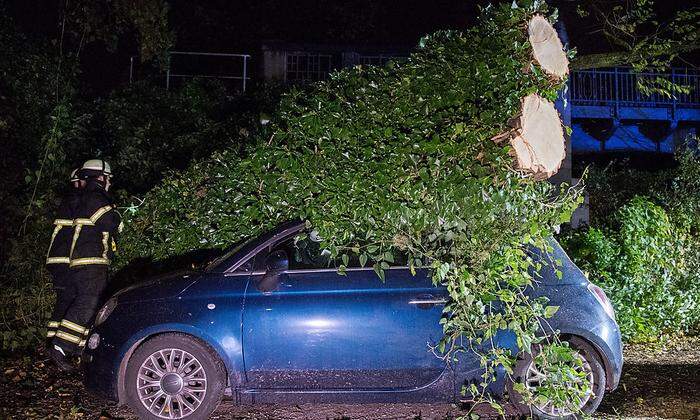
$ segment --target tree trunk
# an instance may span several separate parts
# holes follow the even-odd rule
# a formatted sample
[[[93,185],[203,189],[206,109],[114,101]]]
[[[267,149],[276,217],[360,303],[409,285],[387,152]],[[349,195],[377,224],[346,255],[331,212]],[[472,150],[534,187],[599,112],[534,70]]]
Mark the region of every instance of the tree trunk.
[[[565,78],[569,71],[569,63],[563,48],[561,41],[553,27],[546,18],[540,15],[536,15],[528,22],[528,33],[529,41],[533,50],[533,56],[543,70],[548,74],[555,76],[559,79]]]
[[[545,99],[536,94],[531,94],[521,100],[521,114],[510,121],[515,129],[492,140],[499,142],[507,139],[512,148],[511,153],[514,157],[517,168],[530,174],[537,180],[546,179],[557,173],[566,154],[566,147],[563,127],[559,115],[552,102]]]

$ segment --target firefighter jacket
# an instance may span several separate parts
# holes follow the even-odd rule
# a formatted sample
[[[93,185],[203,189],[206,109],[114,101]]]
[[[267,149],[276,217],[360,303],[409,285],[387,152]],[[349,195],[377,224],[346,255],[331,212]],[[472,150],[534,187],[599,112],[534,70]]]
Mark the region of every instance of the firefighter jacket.
[[[80,199],[79,189],[71,188],[71,190],[62,200],[57,211],[56,218],[53,223],[54,227],[47,255],[46,262],[47,265],[54,265],[63,264],[68,265],[70,261],[69,257],[74,229],[73,226],[73,220],[76,216]]]
[[[120,223],[120,217],[116,210],[111,198],[100,184],[96,181],[90,181],[83,190],[78,207],[77,217],[73,221],[74,230],[70,254],[70,268],[99,265],[108,266],[111,261],[116,250],[116,243],[115,239]]]

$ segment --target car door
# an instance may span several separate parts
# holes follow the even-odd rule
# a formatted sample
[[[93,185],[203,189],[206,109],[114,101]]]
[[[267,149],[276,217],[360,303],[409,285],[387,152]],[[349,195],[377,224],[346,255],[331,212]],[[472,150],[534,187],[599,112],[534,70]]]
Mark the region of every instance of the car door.
[[[295,268],[293,262],[289,268],[280,272],[277,284],[273,288],[263,282],[263,273],[254,273],[246,292],[243,319],[243,341],[245,369],[249,388],[263,389],[320,390],[350,389],[355,390],[404,390],[422,387],[436,380],[445,369],[445,362],[436,356],[431,349],[442,337],[440,321],[446,291],[433,286],[425,270],[413,277],[407,268],[393,268],[386,271],[386,279],[383,283],[372,269],[350,268],[345,276],[330,268]]]

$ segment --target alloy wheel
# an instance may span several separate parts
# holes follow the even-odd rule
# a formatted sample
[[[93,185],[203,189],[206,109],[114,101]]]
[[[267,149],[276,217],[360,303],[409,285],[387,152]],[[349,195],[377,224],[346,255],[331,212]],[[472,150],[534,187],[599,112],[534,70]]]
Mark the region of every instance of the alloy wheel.
[[[138,371],[136,383],[138,397],[145,408],[152,414],[160,418],[169,419],[179,419],[193,414],[202,403],[207,393],[207,380],[206,373],[201,363],[189,352],[175,348],[166,348],[153,353],[143,361]]]
[[[588,390],[579,401],[573,402],[564,406],[556,406],[554,402],[549,400],[536,402],[533,406],[543,413],[555,417],[566,417],[580,412],[586,405],[593,396],[594,378],[593,370],[589,362],[577,351],[575,357],[579,360],[571,365],[579,373],[583,373],[583,376],[588,384]],[[546,378],[544,368],[537,363],[535,357],[528,367],[525,377],[525,384],[527,389],[534,394],[538,387],[542,386]]]

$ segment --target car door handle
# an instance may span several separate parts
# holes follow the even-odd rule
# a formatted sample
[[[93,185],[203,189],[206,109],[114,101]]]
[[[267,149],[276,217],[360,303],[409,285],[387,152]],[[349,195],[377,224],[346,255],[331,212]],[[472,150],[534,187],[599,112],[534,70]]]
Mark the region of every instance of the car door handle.
[[[429,307],[435,305],[444,305],[448,301],[444,298],[435,297],[432,295],[421,295],[411,300],[410,299],[409,304],[413,305],[417,305],[420,307]]]

